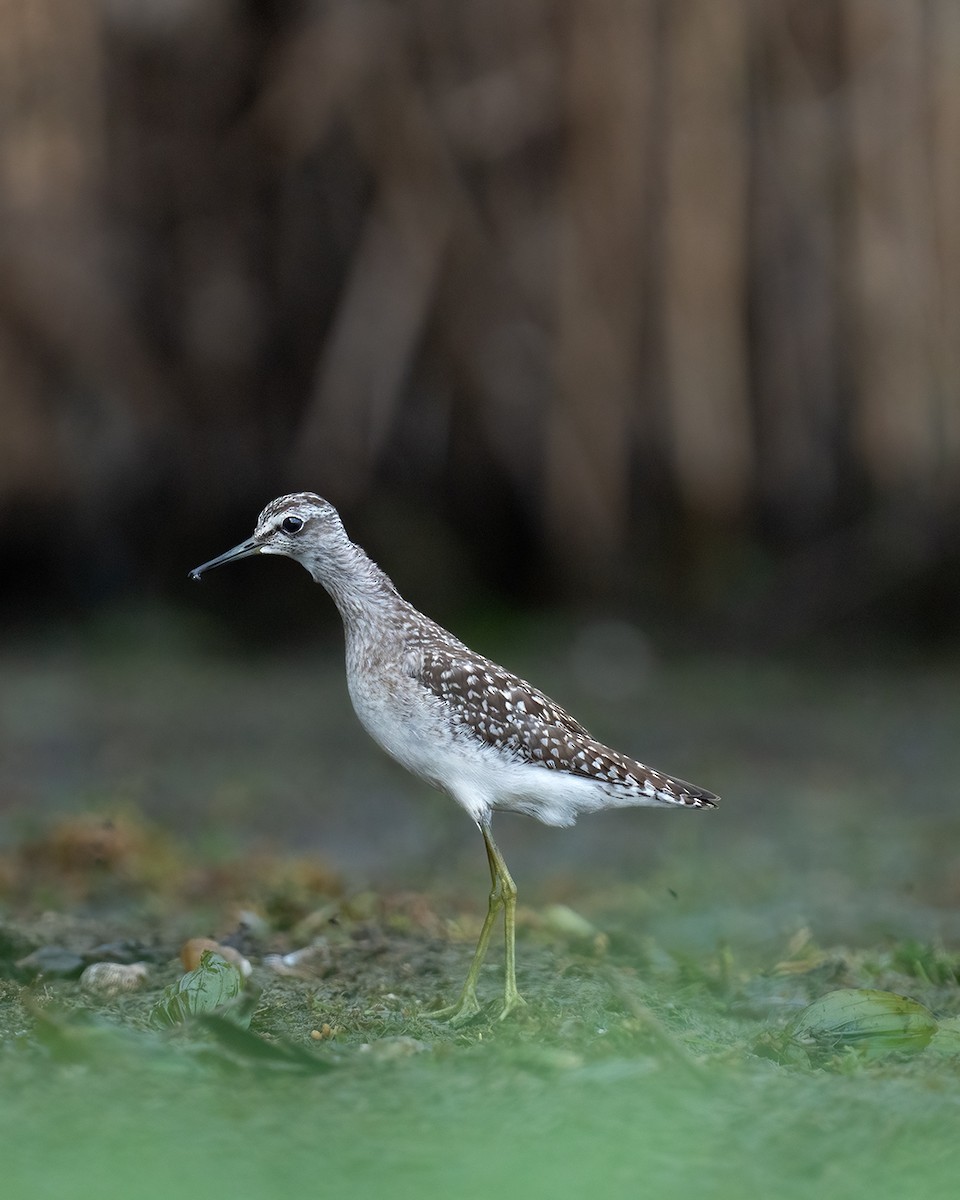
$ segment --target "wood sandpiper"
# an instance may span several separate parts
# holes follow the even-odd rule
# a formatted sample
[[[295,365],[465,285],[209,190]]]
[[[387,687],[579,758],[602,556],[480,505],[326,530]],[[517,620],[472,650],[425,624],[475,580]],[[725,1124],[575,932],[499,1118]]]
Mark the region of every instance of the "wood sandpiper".
[[[580,813],[631,806],[715,807],[718,798],[709,791],[657,771],[593,739],[585,728],[534,686],[473,651],[402,598],[389,578],[348,536],[334,506],[311,492],[280,496],[263,509],[252,538],[190,572],[193,580],[212,567],[256,554],[281,555],[295,559],[331,594],[345,626],[347,683],[352,703],[363,727],[386,752],[415,775],[449,794],[474,819],[483,837],[492,881],[487,912],[470,969],[457,1003],[427,1015],[463,1023],[480,1011],[476,986],[495,921],[503,909],[505,934],[505,991],[501,1018],[524,1004],[515,977],[516,886],[490,832],[493,811],[521,812],[554,826],[571,826]]]

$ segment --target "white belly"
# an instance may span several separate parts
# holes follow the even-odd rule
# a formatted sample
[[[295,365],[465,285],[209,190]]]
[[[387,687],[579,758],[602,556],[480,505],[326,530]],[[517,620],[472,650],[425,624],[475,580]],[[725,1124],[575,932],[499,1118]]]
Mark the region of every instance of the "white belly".
[[[441,704],[424,706],[423,694],[413,679],[398,680],[389,691],[381,685],[372,688],[355,678],[349,680],[350,694],[357,716],[368,733],[390,756],[416,776],[451,795],[476,821],[488,818],[492,810],[513,811],[533,816],[548,824],[563,826],[573,824],[579,812],[611,806],[610,789],[599,782],[526,762],[446,727]]]

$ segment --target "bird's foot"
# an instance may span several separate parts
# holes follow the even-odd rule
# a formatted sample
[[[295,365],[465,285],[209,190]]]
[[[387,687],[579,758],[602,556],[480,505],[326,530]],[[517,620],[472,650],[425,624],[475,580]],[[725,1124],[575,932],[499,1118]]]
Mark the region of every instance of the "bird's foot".
[[[465,1025],[476,1018],[482,1011],[475,992],[471,991],[463,994],[456,1003],[424,1014],[429,1019],[447,1022],[455,1028]],[[512,1014],[526,1007],[526,1002],[517,990],[513,989],[505,994],[503,1006],[495,1019],[503,1020]]]
[[[467,1023],[476,1017],[482,1010],[474,990],[465,990],[456,1003],[423,1014],[427,1019],[447,1022],[455,1028]]]
[[[515,988],[511,990],[509,988],[505,995],[503,1007],[497,1019],[502,1021],[513,1013],[527,1007],[526,1001]]]

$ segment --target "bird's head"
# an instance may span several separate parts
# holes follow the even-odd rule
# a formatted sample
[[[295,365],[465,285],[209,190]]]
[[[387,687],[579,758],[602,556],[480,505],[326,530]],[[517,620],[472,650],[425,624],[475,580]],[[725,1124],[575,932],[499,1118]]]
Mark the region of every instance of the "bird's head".
[[[328,550],[347,541],[340,517],[333,505],[316,494],[306,492],[286,495],[270,502],[260,514],[253,536],[230,550],[192,570],[188,576],[196,581],[208,570],[232,561],[258,554],[283,555],[297,560],[309,570],[314,562]]]

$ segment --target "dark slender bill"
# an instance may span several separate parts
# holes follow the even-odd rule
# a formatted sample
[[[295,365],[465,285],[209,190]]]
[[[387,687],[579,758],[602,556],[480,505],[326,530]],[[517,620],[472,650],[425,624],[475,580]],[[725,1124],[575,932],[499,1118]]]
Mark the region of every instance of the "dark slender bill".
[[[188,573],[188,578],[195,581],[199,581],[203,573],[210,569],[229,562],[260,553],[261,545],[252,539],[235,547],[221,555],[199,566]]]

